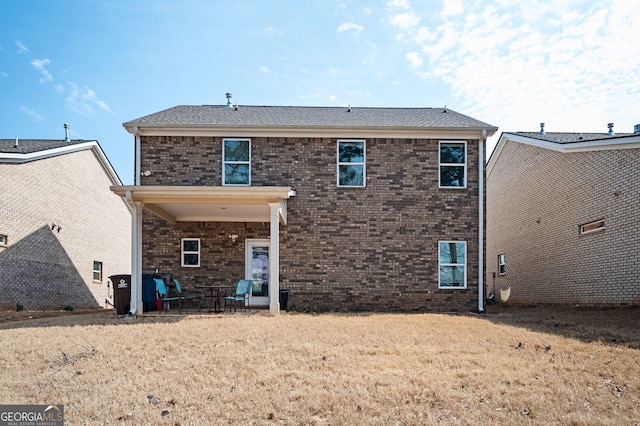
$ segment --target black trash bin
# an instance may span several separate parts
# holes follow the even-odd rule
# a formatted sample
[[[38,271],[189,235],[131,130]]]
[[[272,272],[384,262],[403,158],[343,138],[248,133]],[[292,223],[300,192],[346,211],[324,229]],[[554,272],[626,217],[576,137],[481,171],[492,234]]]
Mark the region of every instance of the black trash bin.
[[[280,309],[281,310],[287,311],[288,307],[288,303],[289,291],[288,289],[281,289],[279,293],[279,297]]]
[[[123,315],[130,312],[131,290],[131,275],[113,275],[109,277],[112,284],[114,295],[114,304],[117,315]]]

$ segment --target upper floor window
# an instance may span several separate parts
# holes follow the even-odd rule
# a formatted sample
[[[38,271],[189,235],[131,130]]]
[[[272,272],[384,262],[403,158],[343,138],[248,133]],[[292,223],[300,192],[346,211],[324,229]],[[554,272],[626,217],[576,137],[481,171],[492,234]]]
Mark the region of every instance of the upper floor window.
[[[462,241],[439,241],[439,288],[466,288],[466,242]]]
[[[345,141],[339,140],[337,143],[337,183],[339,187],[364,187],[366,178],[365,161],[365,141]]]
[[[439,142],[439,188],[466,188],[466,142]]]
[[[6,247],[8,244],[8,239],[7,235],[1,234],[0,235],[0,247]]]
[[[223,185],[244,185],[249,186],[251,183],[251,144],[249,139],[223,139]]]
[[[103,267],[102,262],[97,261],[93,261],[93,281],[99,281],[101,282],[103,278]]]
[[[200,238],[182,238],[182,253],[181,266],[186,267],[200,267]]]

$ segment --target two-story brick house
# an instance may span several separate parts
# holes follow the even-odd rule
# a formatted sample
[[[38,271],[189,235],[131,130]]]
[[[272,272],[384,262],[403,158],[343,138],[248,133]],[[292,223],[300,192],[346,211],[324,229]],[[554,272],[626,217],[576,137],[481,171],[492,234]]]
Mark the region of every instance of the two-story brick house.
[[[616,133],[612,131],[599,133],[575,132],[547,132],[542,125],[540,132],[510,132],[502,134],[487,166],[487,289],[500,301],[510,303],[571,303],[595,305],[640,304],[640,263],[637,258],[640,245],[640,124],[634,133]]]
[[[289,307],[296,310],[409,310],[440,311],[483,310],[484,204],[485,141],[497,128],[446,108],[388,108],[228,106],[177,106],[123,124],[135,137],[136,185],[112,187],[113,191],[127,199],[133,210],[133,305],[141,312],[140,279],[143,273],[171,273],[186,286],[213,282],[232,283],[243,277],[254,280],[250,306],[268,306],[272,314],[279,312],[279,288],[289,289]]]

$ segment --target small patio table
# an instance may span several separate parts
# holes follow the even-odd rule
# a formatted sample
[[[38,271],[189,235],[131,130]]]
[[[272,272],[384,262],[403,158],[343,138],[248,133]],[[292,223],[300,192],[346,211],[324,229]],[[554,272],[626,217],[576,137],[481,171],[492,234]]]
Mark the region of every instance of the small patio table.
[[[196,285],[195,288],[209,290],[209,299],[210,301],[209,306],[209,313],[213,312],[216,313],[222,313],[223,311],[221,308],[222,294],[224,289],[232,289],[235,287],[228,285]],[[216,298],[217,304],[217,308],[218,309],[214,310],[213,305],[214,297]]]

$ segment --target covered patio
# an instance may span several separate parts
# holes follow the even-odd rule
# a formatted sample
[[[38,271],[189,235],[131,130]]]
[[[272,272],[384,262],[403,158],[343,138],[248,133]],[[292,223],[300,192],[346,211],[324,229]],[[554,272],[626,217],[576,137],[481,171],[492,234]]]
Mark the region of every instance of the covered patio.
[[[143,314],[142,287],[143,262],[142,257],[143,240],[142,221],[142,210],[145,209],[172,225],[178,222],[254,222],[269,223],[269,275],[268,279],[269,311],[271,315],[278,315],[280,310],[279,295],[279,233],[280,225],[287,225],[287,200],[295,195],[295,191],[288,187],[184,186],[112,186],[111,190],[125,199],[132,211],[132,278],[131,299],[132,313]]]

